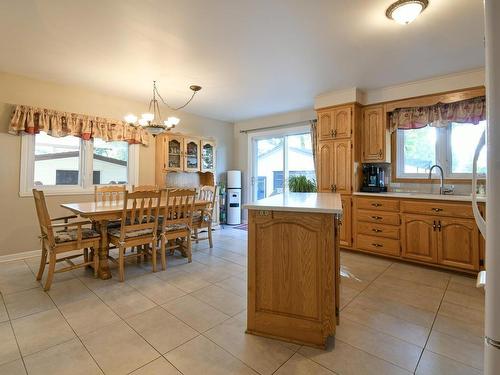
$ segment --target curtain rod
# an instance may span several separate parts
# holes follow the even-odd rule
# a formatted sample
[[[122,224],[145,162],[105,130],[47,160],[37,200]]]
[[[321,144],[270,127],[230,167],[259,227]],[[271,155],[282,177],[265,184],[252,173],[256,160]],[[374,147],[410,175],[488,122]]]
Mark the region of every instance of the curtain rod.
[[[248,129],[244,130],[240,130],[240,134],[241,133],[247,134],[248,133],[260,131],[272,129],[283,128],[291,127],[297,125],[305,123],[310,123],[310,121],[317,121],[316,119],[313,119],[309,120],[305,120],[307,121],[293,123],[285,124],[270,126],[259,128]]]

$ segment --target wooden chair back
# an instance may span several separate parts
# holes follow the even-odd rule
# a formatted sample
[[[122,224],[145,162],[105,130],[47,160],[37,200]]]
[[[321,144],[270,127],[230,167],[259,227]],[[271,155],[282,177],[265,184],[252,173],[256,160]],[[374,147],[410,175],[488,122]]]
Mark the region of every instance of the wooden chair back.
[[[183,224],[190,228],[192,225],[192,219],[194,211],[194,207],[196,196],[196,189],[166,189],[166,198],[163,209],[162,232],[165,232],[167,226]]]
[[[52,229],[50,216],[49,215],[43,191],[35,189],[32,190],[35,203],[36,210],[39,223],[42,241],[46,241],[51,246],[55,246],[55,241]]]
[[[113,185],[97,186],[96,184],[94,192],[94,202],[99,203],[108,204],[117,203],[123,200],[126,190],[126,185]]]
[[[126,237],[127,232],[143,230],[147,231],[151,230],[152,237],[156,236],[158,221],[158,214],[160,209],[162,191],[147,191],[129,192],[125,191],[121,221],[121,226],[120,241],[124,242]]]
[[[132,191],[134,192],[141,191],[158,191],[159,189],[158,185],[136,185],[138,186],[133,185],[132,187]]]
[[[212,214],[214,209],[217,197],[218,188],[216,184],[215,186],[203,186],[200,188],[199,199],[202,200],[208,201],[210,202],[206,207],[204,211],[208,213]]]

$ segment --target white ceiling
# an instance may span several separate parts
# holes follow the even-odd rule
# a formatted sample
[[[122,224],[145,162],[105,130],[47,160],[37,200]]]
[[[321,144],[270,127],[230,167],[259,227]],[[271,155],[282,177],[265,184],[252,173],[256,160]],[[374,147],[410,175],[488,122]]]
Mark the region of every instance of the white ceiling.
[[[152,79],[159,81],[160,92],[175,105],[180,105],[190,94],[188,86],[194,83],[202,85],[203,89],[186,110],[217,119],[232,121],[311,107],[315,96],[326,91],[356,86],[362,89],[371,89],[484,66],[483,19],[483,0],[431,0],[428,9],[413,23],[404,27],[385,18],[385,10],[392,0],[88,0],[12,0],[0,2],[0,70],[40,79],[83,86],[110,94],[148,101]]]

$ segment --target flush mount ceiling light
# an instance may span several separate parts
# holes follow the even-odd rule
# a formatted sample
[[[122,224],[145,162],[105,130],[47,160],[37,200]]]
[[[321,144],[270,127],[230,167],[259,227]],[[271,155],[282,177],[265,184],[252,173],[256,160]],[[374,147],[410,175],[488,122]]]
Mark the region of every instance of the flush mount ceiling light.
[[[430,2],[427,0],[400,0],[390,5],[386,12],[386,16],[391,19],[401,24],[408,24],[415,20],[426,8]]]
[[[180,121],[180,119],[172,116],[162,121],[162,117],[159,104],[157,97],[160,99],[163,104],[172,110],[177,111],[187,106],[192,100],[197,92],[201,90],[201,86],[196,85],[192,85],[189,87],[192,92],[192,94],[188,101],[183,105],[175,108],[168,105],[159,92],[157,88],[156,81],[153,81],[153,98],[150,100],[148,113],[143,113],[140,119],[132,113],[125,116],[124,120],[131,125],[145,127],[151,134],[156,135],[163,132],[172,130]]]

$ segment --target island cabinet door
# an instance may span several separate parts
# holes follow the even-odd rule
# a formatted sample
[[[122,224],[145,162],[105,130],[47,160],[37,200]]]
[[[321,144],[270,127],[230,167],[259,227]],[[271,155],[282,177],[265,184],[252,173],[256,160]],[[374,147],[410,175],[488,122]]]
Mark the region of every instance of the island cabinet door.
[[[334,183],[333,179],[334,173],[334,141],[320,141],[318,147],[318,159],[317,163],[318,171],[318,192],[332,192],[334,188]]]
[[[454,219],[440,219],[438,227],[439,237],[438,260],[439,264],[454,267],[471,270],[479,270],[479,236],[478,229],[473,220]]]
[[[433,217],[417,215],[403,215],[403,232],[402,257],[412,259],[433,263],[437,263],[438,236],[437,225],[438,222]]]
[[[335,313],[335,221],[332,215],[295,212],[249,210],[248,319],[247,324],[248,332],[269,337],[281,338],[286,340],[320,347],[324,347],[327,337],[334,333],[336,320]]]
[[[351,196],[342,196],[341,200],[342,202],[343,216],[340,222],[339,237],[340,245],[346,247],[351,247],[352,243],[352,219],[351,200]]]

